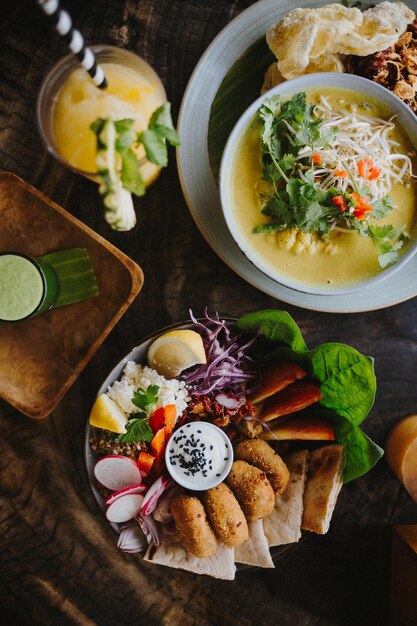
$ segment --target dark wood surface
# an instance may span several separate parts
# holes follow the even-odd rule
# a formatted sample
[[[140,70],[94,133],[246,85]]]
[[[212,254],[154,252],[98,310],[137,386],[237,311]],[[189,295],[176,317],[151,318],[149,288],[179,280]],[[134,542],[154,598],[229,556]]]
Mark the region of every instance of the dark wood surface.
[[[417,507],[389,471],[383,459],[368,475],[343,488],[329,534],[311,537],[284,556],[273,571],[254,570],[240,573],[232,584],[142,563],[140,558],[118,552],[115,534],[102,517],[92,497],[84,473],[82,449],[86,419],[99,384],[116,359],[142,337],[166,324],[186,319],[189,306],[199,315],[205,307],[233,317],[261,307],[284,308],[296,318],[310,347],[331,340],[344,341],[375,357],[378,386],[377,400],[364,429],[382,446],[390,427],[400,418],[417,410],[417,300],[384,310],[358,315],[323,314],[284,305],[245,283],[223,264],[204,241],[189,214],[178,181],[174,153],[169,166],[143,199],[136,202],[139,226],[130,233],[113,233],[105,224],[95,184],[64,169],[47,154],[35,127],[35,98],[45,72],[67,51],[32,2],[8,2],[0,29],[0,166],[27,180],[137,261],[146,273],[144,289],[51,416],[43,421],[31,420],[0,401],[0,612],[6,624],[202,624],[273,624],[277,626],[385,625],[388,617],[391,525],[417,522]],[[140,53],[155,68],[165,84],[176,118],[186,83],[198,59],[212,39],[235,15],[252,3],[248,0],[90,0],[70,0],[65,4],[90,43],[114,43]]]

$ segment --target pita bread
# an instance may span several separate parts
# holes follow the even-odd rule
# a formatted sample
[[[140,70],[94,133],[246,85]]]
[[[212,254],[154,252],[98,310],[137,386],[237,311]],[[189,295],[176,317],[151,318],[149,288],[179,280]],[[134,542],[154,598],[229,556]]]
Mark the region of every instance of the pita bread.
[[[307,477],[307,473],[309,454],[308,450],[302,450],[285,457],[285,462],[290,472],[290,480],[285,490],[282,495],[276,498],[274,511],[263,520],[264,530],[269,546],[274,546],[283,545],[299,541],[301,537],[301,525],[303,513],[303,496]]]
[[[343,471],[345,456],[345,448],[338,443],[318,448],[311,453],[307,481],[304,493],[304,508],[302,524],[302,528],[319,534],[324,534],[329,530],[330,522],[343,481]]]
[[[219,541],[216,553],[212,557],[206,558],[199,558],[195,557],[182,547],[177,536],[173,535],[164,538],[159,546],[149,545],[143,560],[153,563],[184,570],[192,573],[209,575],[215,578],[226,580],[234,580],[236,569],[235,564],[234,549],[226,546]]]
[[[262,519],[252,521],[248,521],[249,537],[244,543],[235,548],[235,556],[236,562],[265,568],[273,568],[275,567],[271,557],[267,539],[264,532]]]

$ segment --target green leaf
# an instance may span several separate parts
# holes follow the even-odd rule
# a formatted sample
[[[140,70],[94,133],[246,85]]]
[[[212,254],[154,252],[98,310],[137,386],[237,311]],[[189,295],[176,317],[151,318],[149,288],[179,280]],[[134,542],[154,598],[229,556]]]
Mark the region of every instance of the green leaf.
[[[143,143],[148,160],[162,167],[166,166],[168,162],[168,153],[164,136],[160,134],[158,130],[145,129],[139,136],[139,141]]]
[[[118,436],[117,438],[119,442],[124,443],[140,442],[144,441],[151,442],[154,435],[149,425],[147,417],[141,418],[132,418],[127,422],[126,427],[127,432]]]
[[[260,332],[269,342],[274,343],[283,344],[299,351],[306,351],[307,349],[299,328],[291,316],[285,311],[266,310],[248,314],[242,317],[236,322],[236,326],[239,330],[251,332],[255,334]]]
[[[338,343],[325,343],[308,353],[309,373],[320,383],[320,388],[323,398],[320,402],[323,406],[333,409],[336,413],[345,417],[352,423],[358,425],[363,421],[373,406],[376,390],[376,380],[374,372],[374,363],[372,358],[360,354],[357,350],[350,346]]]
[[[98,136],[101,132],[106,122],[106,120],[101,118],[99,118],[90,124],[90,129]]]
[[[372,215],[372,220],[379,220],[387,216],[389,212],[393,209],[394,205],[392,200],[389,196],[385,196],[380,200],[374,201],[372,204],[373,208]]]
[[[133,146],[136,138],[136,133],[133,127],[134,121],[133,119],[125,119],[114,122],[117,137],[115,145],[117,151],[122,155],[129,149]]]
[[[149,385],[146,390],[139,388],[135,391],[132,399],[132,403],[142,411],[147,412],[149,408],[156,403],[158,396],[159,387],[155,385]]]
[[[162,105],[152,114],[148,128],[156,131],[169,142],[172,146],[180,146],[180,139],[178,134],[173,125],[171,114],[171,104],[167,102]]]
[[[336,438],[338,442],[346,445],[346,460],[343,478],[344,483],[349,482],[365,474],[372,469],[385,452],[376,444],[357,426],[346,420],[335,419],[333,425]]]
[[[145,185],[142,177],[140,171],[139,163],[135,154],[131,148],[127,150],[121,155],[122,163],[121,171],[120,175],[123,186],[126,190],[138,196],[143,196],[145,193]]]
[[[396,227],[389,225],[378,226],[369,224],[367,234],[374,240],[376,247],[380,266],[384,268],[398,260],[398,250],[403,246],[403,238],[405,237],[404,226]]]

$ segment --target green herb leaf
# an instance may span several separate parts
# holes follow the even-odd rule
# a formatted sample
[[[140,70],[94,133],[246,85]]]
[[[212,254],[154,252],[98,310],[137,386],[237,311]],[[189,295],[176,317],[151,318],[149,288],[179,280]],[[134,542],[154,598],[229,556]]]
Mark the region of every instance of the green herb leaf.
[[[139,163],[135,154],[131,148],[129,148],[121,155],[122,165],[120,174],[123,187],[128,191],[138,196],[143,196],[145,193],[145,185],[140,172]]]
[[[127,432],[118,436],[117,438],[119,442],[124,443],[128,443],[145,441],[150,442],[152,441],[154,435],[149,425],[147,417],[141,418],[132,418],[127,422],[126,427]]]
[[[156,403],[158,396],[159,387],[155,385],[149,385],[146,390],[139,388],[135,391],[132,399],[132,403],[142,411],[147,412],[150,406]]]
[[[372,219],[376,221],[381,219],[387,216],[389,212],[393,209],[394,205],[393,202],[389,196],[384,196],[381,200],[377,200],[372,203],[373,208],[372,215]]]
[[[403,246],[404,230],[404,226],[396,227],[389,225],[377,226],[379,225],[369,225],[367,234],[374,240],[377,250],[379,265],[384,268],[398,260],[398,250]]]
[[[157,165],[164,167],[168,164],[168,152],[164,136],[160,134],[158,130],[145,129],[139,136],[139,141],[143,144],[148,160]]]
[[[114,122],[116,133],[116,141],[115,146],[117,151],[122,155],[129,149],[131,148],[135,141],[136,137],[136,133],[133,127],[134,121],[133,119],[126,119],[120,120]]]

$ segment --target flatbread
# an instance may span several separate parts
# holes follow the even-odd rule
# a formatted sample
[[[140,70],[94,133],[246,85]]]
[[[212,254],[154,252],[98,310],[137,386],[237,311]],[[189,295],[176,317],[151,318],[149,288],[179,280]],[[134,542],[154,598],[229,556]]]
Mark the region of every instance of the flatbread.
[[[273,568],[275,567],[270,554],[267,538],[266,538],[263,527],[263,519],[258,519],[260,520],[248,521],[249,537],[242,545],[235,547],[235,556],[236,562],[266,568]]]
[[[304,506],[302,528],[320,534],[324,534],[328,531],[332,515],[336,504],[337,498],[343,483],[343,471],[345,459],[345,450],[343,445],[333,444],[318,448],[311,453],[307,481],[304,493]]]
[[[274,546],[283,545],[299,541],[301,537],[301,525],[303,513],[303,496],[307,477],[307,473],[309,454],[308,450],[300,450],[284,458],[285,462],[290,472],[290,480],[284,492],[276,498],[273,512],[263,520],[264,530],[269,546]]]
[[[159,546],[149,545],[143,560],[153,563],[187,571],[196,574],[205,574],[219,579],[228,580],[234,580],[236,571],[234,549],[227,546],[219,541],[216,553],[212,557],[206,558],[198,558],[189,553],[180,543],[176,534],[168,537],[164,537]]]

